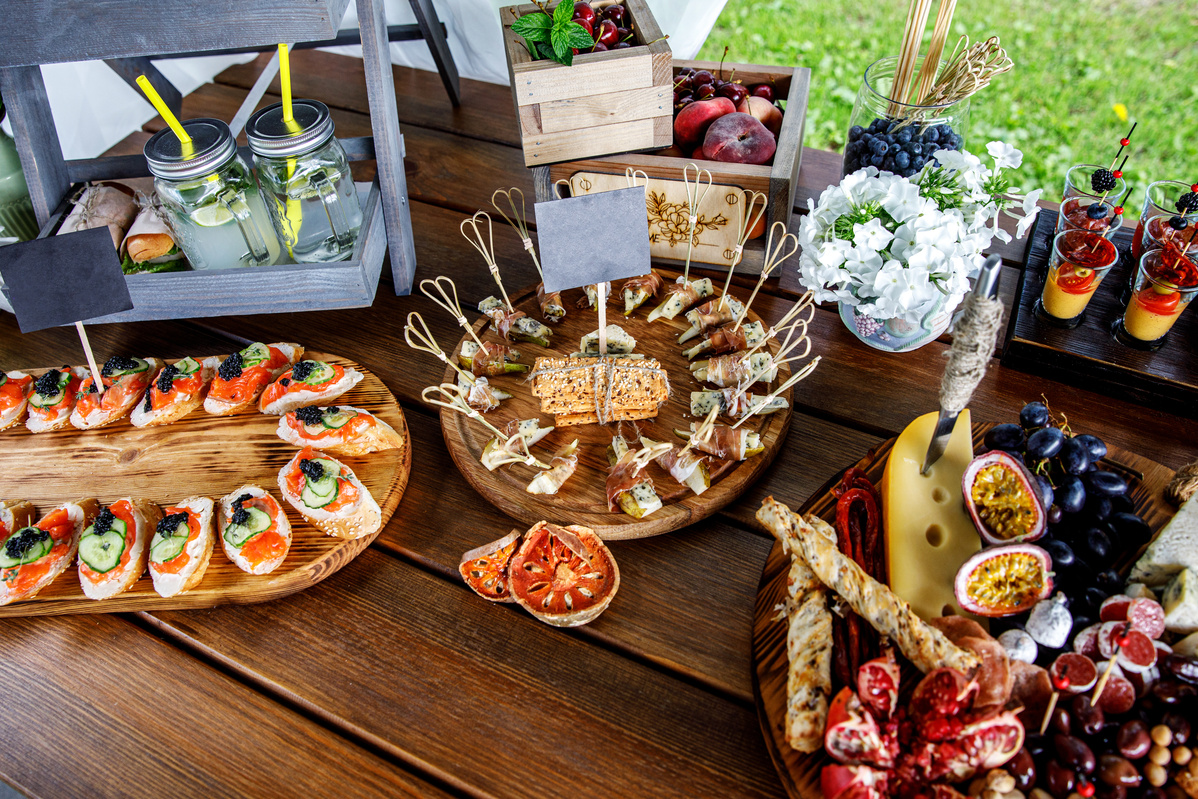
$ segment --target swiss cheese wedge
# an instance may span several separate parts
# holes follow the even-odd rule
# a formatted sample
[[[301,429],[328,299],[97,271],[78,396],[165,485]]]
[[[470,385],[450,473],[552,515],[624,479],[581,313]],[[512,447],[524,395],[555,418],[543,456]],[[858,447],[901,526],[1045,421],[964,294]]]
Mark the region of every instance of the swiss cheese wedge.
[[[964,507],[961,484],[963,474],[973,455],[970,414],[966,409],[959,416],[945,451],[926,476],[919,474],[938,419],[938,413],[931,413],[917,418],[900,434],[889,456],[882,481],[883,506],[889,582],[893,591],[909,603],[921,618],[928,620],[944,615],[946,608],[959,615],[969,615],[961,609],[954,596],[954,579],[961,565],[981,548],[980,539]]]

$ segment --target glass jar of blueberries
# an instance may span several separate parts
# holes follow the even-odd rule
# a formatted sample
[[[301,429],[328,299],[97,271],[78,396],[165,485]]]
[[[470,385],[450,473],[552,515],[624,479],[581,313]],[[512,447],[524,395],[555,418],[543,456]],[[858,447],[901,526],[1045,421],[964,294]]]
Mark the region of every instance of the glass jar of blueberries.
[[[938,149],[962,150],[969,116],[969,97],[952,104],[936,106],[893,102],[889,99],[893,85],[898,58],[891,56],[876,61],[866,69],[852,112],[842,167],[842,176],[871,165],[907,178],[919,172]],[[919,73],[923,59],[921,55],[915,62],[912,81]]]

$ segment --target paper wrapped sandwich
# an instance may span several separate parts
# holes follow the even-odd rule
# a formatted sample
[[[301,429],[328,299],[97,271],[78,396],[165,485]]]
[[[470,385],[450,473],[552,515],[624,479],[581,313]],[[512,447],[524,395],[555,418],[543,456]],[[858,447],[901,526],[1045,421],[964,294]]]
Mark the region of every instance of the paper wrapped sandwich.
[[[186,269],[187,265],[184,255],[177,245],[163,215],[157,199],[138,195],[140,210],[120,245],[119,252],[123,273],[128,274],[179,271]]]
[[[99,184],[86,187],[78,198],[74,200],[74,206],[60,227],[58,235],[107,226],[112,237],[114,248],[119,249],[126,234],[138,213],[138,207],[131,191],[125,187],[112,184]]]

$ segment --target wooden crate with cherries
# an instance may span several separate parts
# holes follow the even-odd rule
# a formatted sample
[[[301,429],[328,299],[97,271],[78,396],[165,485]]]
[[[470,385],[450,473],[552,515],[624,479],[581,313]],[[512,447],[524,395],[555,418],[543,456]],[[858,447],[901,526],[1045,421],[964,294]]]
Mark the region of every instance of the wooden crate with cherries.
[[[526,41],[511,29],[514,21],[523,15],[542,11],[536,4],[506,6],[500,10],[510,80],[519,122],[526,166],[535,166],[613,153],[662,148],[671,144],[673,114],[672,53],[645,0],[601,0],[589,4],[602,16],[608,6],[623,5],[627,12],[624,27],[630,30],[629,47],[598,52],[579,51],[570,67],[548,59],[532,60]]]
[[[627,187],[626,169],[641,170],[648,176],[647,203],[650,225],[651,252],[655,261],[674,263],[685,261],[687,248],[687,192],[682,173],[689,163],[712,173],[712,188],[698,209],[692,263],[727,265],[733,258],[740,218],[744,218],[747,201],[754,191],[766,195],[768,205],[756,236],[749,241],[737,272],[754,273],[760,271],[766,237],[760,234],[779,221],[789,226],[802,154],[802,144],[810,81],[810,69],[676,60],[671,71],[675,81],[687,70],[706,71],[723,80],[739,82],[746,88],[768,86],[781,111],[780,126],[768,110],[758,106],[754,115],[776,129],[773,158],[761,165],[704,159],[702,132],[720,120],[705,119],[693,126],[682,115],[687,106],[680,110],[671,146],[656,152],[630,153],[574,160],[534,170],[538,202],[567,194],[560,181],[568,182],[570,194],[581,194]],[[713,141],[708,153],[712,155],[717,144]]]

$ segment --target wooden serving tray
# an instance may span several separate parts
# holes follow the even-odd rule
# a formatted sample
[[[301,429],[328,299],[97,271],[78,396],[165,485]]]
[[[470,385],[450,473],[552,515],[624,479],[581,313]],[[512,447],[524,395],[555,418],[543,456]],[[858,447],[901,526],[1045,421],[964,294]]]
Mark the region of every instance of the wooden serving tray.
[[[699,497],[678,484],[656,462],[647,467],[665,507],[641,520],[607,508],[605,481],[610,470],[605,451],[617,429],[615,425],[578,425],[556,429],[534,447],[534,452],[544,463],[559,448],[578,438],[580,460],[576,472],[556,495],[532,495],[524,490],[539,470],[519,463],[490,472],[480,462],[481,451],[493,434],[465,416],[443,409],[440,422],[449,452],[465,478],[483,497],[507,514],[531,526],[540,520],[591,527],[604,540],[636,539],[667,533],[711,515],[735,500],[773,461],[789,427],[793,391],[783,392],[789,408],[772,415],[755,417],[744,424],[758,431],[766,450],[740,463],[711,461],[712,486]],[[641,434],[656,441],[682,442],[672,431],[687,428],[696,419],[689,414],[690,391],[712,387],[695,381],[676,338],[689,326],[682,315],[674,320],[644,321],[657,302],[651,299],[628,319],[623,317],[621,296],[609,305],[608,324],[618,324],[638,341],[635,351],[657,359],[668,374],[672,394],[656,418],[637,422]],[[553,328],[552,350],[523,342],[516,344],[522,362],[532,365],[538,356],[576,353],[580,339],[598,328],[597,312],[574,304],[585,295],[581,289],[562,293],[568,312],[564,321]],[[540,400],[532,395],[523,375],[488,378],[496,386],[514,395],[486,416],[498,429],[515,419],[541,418],[543,426],[552,423],[552,416],[540,413]],[[513,304],[535,319],[542,318],[533,286],[511,297]],[[485,318],[473,326],[481,339],[498,340]],[[791,371],[784,365],[772,387],[789,377]],[[456,382],[455,372],[447,368],[445,382]],[[763,395],[770,391],[759,383],[752,392]],[[658,269],[667,283],[675,275]],[[746,321],[760,321],[750,308]],[[627,438],[631,423],[623,423]],[[776,351],[778,341],[769,343]]]
[[[208,415],[201,407],[173,425],[137,429],[126,419],[86,432],[73,428],[34,435],[22,425],[0,432],[0,496],[34,502],[39,516],[63,502],[92,496],[107,504],[126,496],[147,498],[163,506],[199,494],[218,499],[245,483],[254,483],[271,492],[285,510],[294,536],[287,558],[273,573],[257,576],[244,573],[227,558],[218,540],[200,585],[180,595],[164,599],[155,592],[148,571],[130,590],[101,602],[84,597],[74,564],[32,599],[0,607],[0,617],[201,608],[225,604],[249,604],[283,597],[314,585],[351,562],[378,534],[352,540],[330,537],[303,520],[279,494],[277,472],[295,455],[296,448],[275,435],[279,417],[249,411],[222,417]],[[366,485],[382,510],[384,526],[396,509],[407,484],[411,462],[410,438],[403,413],[393,395],[372,372],[346,358],[309,351],[307,357],[355,368],[365,376],[359,384],[334,402],[369,410],[404,436],[405,447],[356,458],[340,457]]]
[[[756,599],[753,630],[753,678],[756,707],[767,748],[787,794],[793,799],[821,799],[820,774],[822,767],[834,762],[822,751],[808,755],[793,750],[786,742],[784,730],[789,665],[786,648],[787,621],[777,619],[777,607],[786,598],[786,580],[791,560],[776,540],[764,568]],[[1172,478],[1174,470],[1123,449],[1111,447],[1107,458],[1142,476],[1131,475],[1131,497],[1138,513],[1156,533],[1175,512],[1164,496],[1164,489]],[[833,524],[837,500],[832,491],[842,478],[843,472],[835,476],[794,512],[805,516],[813,513]],[[876,485],[880,485],[885,466],[895,439],[890,439],[867,453],[855,466],[865,471]],[[973,423],[974,452],[981,452],[983,435],[994,425],[990,423]]]
[[[1198,418],[1198,360],[1193,353],[1198,342],[1198,312],[1186,311],[1179,317],[1164,346],[1153,353],[1130,348],[1115,340],[1110,326],[1123,315],[1125,305],[1122,300],[1129,276],[1138,266],[1129,255],[1134,224],[1117,231],[1112,238],[1121,258],[1097,289],[1088,306],[1083,322],[1071,331],[1050,325],[1035,317],[1034,305],[1041,296],[1058,213],[1041,209],[1029,240],[1016,297],[1012,305],[1002,358],[1003,365],[1187,417]]]

